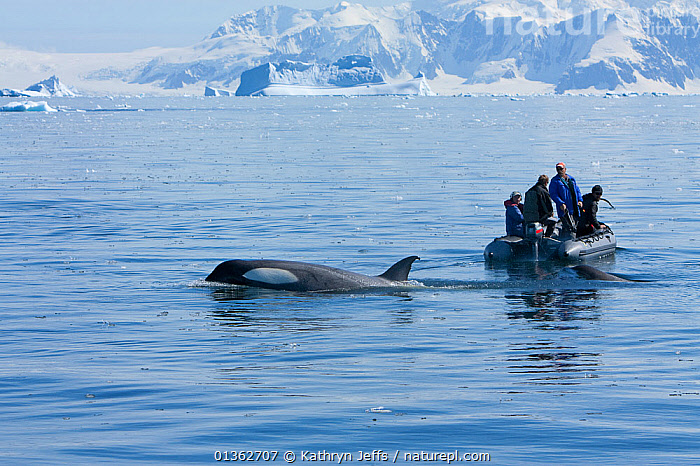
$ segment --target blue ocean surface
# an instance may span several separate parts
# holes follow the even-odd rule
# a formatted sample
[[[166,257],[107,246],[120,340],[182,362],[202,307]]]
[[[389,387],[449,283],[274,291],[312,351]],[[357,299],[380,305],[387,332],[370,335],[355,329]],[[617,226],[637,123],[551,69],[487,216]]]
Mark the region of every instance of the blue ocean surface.
[[[617,99],[597,97],[347,98],[182,98],[48,99],[58,113],[0,113],[0,255],[0,461],[4,464],[207,464],[240,461],[240,452],[259,451],[256,463],[283,464],[287,461],[356,464],[444,464],[456,450],[462,460],[493,464],[700,464],[700,243],[700,97],[640,96]],[[564,161],[584,192],[599,183],[616,210],[602,203],[598,218],[615,229],[619,247],[615,255],[590,265],[641,282],[619,283],[582,280],[563,264],[488,266],[482,248],[505,231],[503,202],[513,190],[526,191],[542,172],[551,176],[558,161]],[[333,293],[296,293],[211,284],[203,280],[218,263],[232,258],[301,260],[376,276],[405,256],[420,255],[411,272],[412,285],[403,289]]]

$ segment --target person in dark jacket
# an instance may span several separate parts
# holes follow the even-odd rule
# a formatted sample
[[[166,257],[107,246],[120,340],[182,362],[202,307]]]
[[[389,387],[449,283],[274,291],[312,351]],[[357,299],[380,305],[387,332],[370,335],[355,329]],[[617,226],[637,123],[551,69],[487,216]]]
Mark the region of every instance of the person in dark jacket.
[[[584,236],[590,234],[599,229],[608,228],[605,224],[599,222],[597,218],[598,207],[598,203],[602,197],[603,191],[602,187],[600,185],[596,185],[592,188],[591,192],[583,196],[582,209],[582,214],[578,225],[577,236]]]
[[[548,224],[548,219],[553,217],[553,212],[552,201],[547,186],[549,182],[549,177],[543,174],[539,176],[537,183],[528,190],[525,195],[524,212],[523,210],[525,224],[529,223],[538,222],[544,225]],[[553,229],[553,225],[547,225],[547,231],[544,236],[551,236]]]
[[[548,191],[547,186],[549,182],[548,176],[543,174],[539,176],[537,183],[528,190],[525,195],[524,212],[524,216],[525,222],[539,222],[544,224],[547,219],[553,216],[552,200]]]
[[[574,178],[566,173],[566,168],[565,163],[561,162],[556,165],[557,175],[552,178],[549,187],[549,193],[556,206],[559,219],[563,218],[565,214],[570,213],[573,217],[574,221],[578,221],[580,214],[579,210],[582,205],[582,196],[580,191]]]
[[[506,234],[510,236],[517,236],[524,237],[524,228],[523,205],[521,202],[522,196],[518,191],[513,191],[509,200],[504,201],[504,205],[506,209]]]

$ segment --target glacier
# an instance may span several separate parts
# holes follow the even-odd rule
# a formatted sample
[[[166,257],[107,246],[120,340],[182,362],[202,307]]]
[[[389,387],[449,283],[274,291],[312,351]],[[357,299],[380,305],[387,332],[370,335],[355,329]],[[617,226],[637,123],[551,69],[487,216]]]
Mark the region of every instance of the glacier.
[[[635,92],[694,93],[700,91],[700,0],[640,0],[633,3],[620,0],[418,0],[385,7],[370,7],[344,1],[325,9],[302,9],[272,5],[232,17],[200,41],[186,48],[137,50],[132,54],[98,54],[76,58],[75,54],[24,54],[14,51],[0,63],[0,86],[9,85],[3,80],[19,69],[35,72],[49,69],[69,78],[85,93],[114,88],[123,93],[146,93],[172,95],[212,93],[233,93],[242,87],[245,73],[275,74],[276,79],[288,71],[271,70],[269,66],[310,66],[305,71],[288,69],[289,76],[303,74],[312,81],[295,83],[303,87],[348,87],[340,75],[334,84],[319,78],[319,73],[326,73],[345,56],[366,56],[387,84],[411,81],[421,71],[428,85],[439,94],[484,93],[628,93]],[[270,82],[267,88],[282,88],[285,81]],[[353,73],[351,79],[365,79]]]

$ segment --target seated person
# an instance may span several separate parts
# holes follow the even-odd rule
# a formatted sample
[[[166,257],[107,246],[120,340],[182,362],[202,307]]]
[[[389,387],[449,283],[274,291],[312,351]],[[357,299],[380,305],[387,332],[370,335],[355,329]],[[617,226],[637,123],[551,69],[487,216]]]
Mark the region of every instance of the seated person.
[[[515,236],[524,237],[524,228],[523,205],[521,202],[522,196],[518,191],[513,191],[509,200],[504,201],[504,205],[506,209],[506,234],[510,236]]]
[[[577,233],[578,237],[588,235],[599,229],[606,228],[608,227],[604,224],[599,222],[597,218],[598,207],[598,203],[602,197],[603,191],[602,187],[600,185],[596,185],[592,188],[591,192],[583,196],[583,201],[582,214],[578,224]]]

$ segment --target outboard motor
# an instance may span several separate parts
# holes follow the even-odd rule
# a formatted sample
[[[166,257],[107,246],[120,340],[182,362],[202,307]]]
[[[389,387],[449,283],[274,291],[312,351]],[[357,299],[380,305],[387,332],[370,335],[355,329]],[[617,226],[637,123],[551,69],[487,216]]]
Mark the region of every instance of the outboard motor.
[[[531,249],[530,253],[533,260],[538,261],[539,259],[539,243],[544,233],[544,229],[542,225],[538,222],[533,222],[525,224],[525,236],[529,241],[530,239]]]
[[[542,225],[538,222],[534,222],[526,224],[525,229],[525,237],[530,239],[534,239],[536,240],[541,239],[544,233],[544,229]]]

